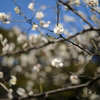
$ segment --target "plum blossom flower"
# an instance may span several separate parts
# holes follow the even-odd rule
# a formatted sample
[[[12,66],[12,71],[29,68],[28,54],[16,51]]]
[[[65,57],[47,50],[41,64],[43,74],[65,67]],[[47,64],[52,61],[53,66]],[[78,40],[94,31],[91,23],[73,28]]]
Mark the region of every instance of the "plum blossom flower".
[[[18,88],[17,90],[17,94],[23,97],[26,97],[26,92],[24,88]]]
[[[29,3],[28,8],[28,9],[33,10],[34,8],[34,3],[33,2]]]
[[[0,79],[4,77],[4,73],[0,71]]]
[[[55,26],[54,31],[54,33],[59,34],[63,33],[64,31],[63,25],[59,23],[59,24]]]
[[[56,58],[52,60],[51,65],[57,68],[59,68],[63,67],[64,63],[63,65],[62,59],[58,58]]]
[[[19,14],[20,12],[20,8],[19,7],[15,7],[14,10],[16,14]]]
[[[70,4],[73,4],[80,5],[80,0],[70,0]]]
[[[6,24],[9,24],[10,23],[9,19],[10,21],[10,15],[7,14],[3,12],[0,12],[0,21]]]
[[[44,22],[46,21],[41,20],[43,21],[40,21],[40,25],[45,28],[48,28],[50,24],[50,21]]]
[[[2,49],[3,54],[4,53],[7,53],[9,49],[10,45],[9,47],[9,44],[6,44]]]
[[[12,85],[16,85],[17,80],[15,76],[12,75],[10,80],[9,81],[10,84]]]
[[[36,30],[38,27],[38,25],[37,24],[33,24],[32,26],[32,30]]]
[[[74,84],[79,84],[80,81],[77,75],[71,75],[70,78],[71,83]]]
[[[94,7],[99,5],[99,1],[97,0],[85,0],[85,1],[89,6]]]
[[[39,11],[36,13],[36,18],[39,20],[43,18],[44,16],[43,12]]]
[[[25,35],[21,34],[17,37],[17,40],[19,44],[24,43],[27,39],[27,37]]]

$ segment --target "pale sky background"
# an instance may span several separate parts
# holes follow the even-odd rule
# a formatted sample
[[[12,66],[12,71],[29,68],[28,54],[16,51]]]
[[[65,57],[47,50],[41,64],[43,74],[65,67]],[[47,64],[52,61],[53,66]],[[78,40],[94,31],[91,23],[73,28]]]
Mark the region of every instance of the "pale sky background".
[[[64,29],[65,27],[68,31],[68,32],[72,33],[72,34],[82,30],[83,29],[82,26],[84,24],[82,20],[70,11],[67,11],[67,13],[64,9],[63,11],[63,7],[61,7],[61,12],[60,16],[61,14],[60,21],[62,23],[64,23]],[[40,6],[46,5],[47,7],[47,9],[41,11],[43,11],[45,15],[45,18],[43,20],[47,21],[50,20],[52,24],[51,23],[50,29],[51,29],[55,26],[56,22],[56,0],[33,0],[35,2],[35,7],[37,12],[38,11],[40,10]],[[4,12],[8,13],[12,15],[12,19],[18,20],[22,20],[23,18],[15,14],[14,10],[15,6],[13,2],[13,0],[0,0],[0,12]],[[16,0],[17,2],[21,7],[26,16],[28,16],[29,19],[31,15],[32,16],[31,10],[30,12],[29,9],[27,7],[28,5],[32,0],[20,0]],[[24,23],[14,23],[5,25],[5,24],[0,23],[0,27],[9,28],[10,28],[16,25],[17,26],[21,28],[22,30],[23,31],[28,29],[28,27],[30,27],[28,24]],[[83,6],[87,6],[86,5],[82,3],[82,6],[80,7],[76,6],[78,7],[74,7],[75,9],[80,10],[86,14],[87,18],[87,20],[93,24],[94,26],[95,24],[93,22],[92,23],[88,16],[92,16],[92,13],[90,13],[88,7],[87,9]],[[70,16],[75,18],[75,22],[68,22],[68,23],[64,21],[62,16],[65,16],[63,15],[68,15],[70,18]],[[31,33],[31,30],[28,32]],[[37,22],[35,19],[33,20]],[[34,16],[35,14],[35,13],[33,14]]]

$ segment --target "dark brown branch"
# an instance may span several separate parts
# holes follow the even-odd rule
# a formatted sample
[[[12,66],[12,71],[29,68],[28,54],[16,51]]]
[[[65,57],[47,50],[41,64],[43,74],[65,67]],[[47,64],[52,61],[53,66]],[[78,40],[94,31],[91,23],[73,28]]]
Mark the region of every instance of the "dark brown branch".
[[[93,31],[100,32],[100,29],[95,29],[89,28],[91,29],[87,29],[82,31],[70,36],[64,40],[62,39],[54,41],[50,41],[46,43],[42,44],[38,46],[32,47],[30,47],[24,50],[19,50],[12,52],[4,54],[2,54],[0,55],[1,57],[6,56],[10,55],[9,56],[25,53],[32,51],[30,50],[35,50],[46,47],[46,46],[57,43],[62,42],[68,41],[69,40],[79,35],[84,34],[88,32]]]
[[[19,99],[22,100],[27,100],[33,98],[45,97],[51,95],[56,94],[62,92],[74,90],[86,87],[89,87],[96,83],[100,78],[100,76],[99,76],[97,77],[96,77],[89,81],[85,83],[73,86],[69,86],[64,88],[60,88],[53,90],[48,91],[43,93],[35,94],[31,96],[28,96],[24,98]]]
[[[57,26],[59,23],[60,15],[60,11],[59,4],[58,1],[56,5],[57,5]]]
[[[66,41],[79,48],[83,51],[90,55],[91,55],[91,52],[86,49],[85,49],[77,44],[69,40],[65,40],[67,39],[65,38],[61,35],[60,36],[61,38]]]
[[[63,0],[59,0],[59,4],[60,3],[65,6],[69,8],[69,10],[70,10],[75,14],[78,16],[86,23],[92,28],[93,28],[91,24],[83,17],[72,7],[67,3],[62,1]]]

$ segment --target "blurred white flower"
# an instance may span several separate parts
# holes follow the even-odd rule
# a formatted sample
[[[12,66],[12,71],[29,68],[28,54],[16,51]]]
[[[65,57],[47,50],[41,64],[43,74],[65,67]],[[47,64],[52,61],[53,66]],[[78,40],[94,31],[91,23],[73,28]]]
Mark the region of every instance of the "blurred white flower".
[[[8,41],[6,37],[2,42],[1,40],[1,43],[4,47],[6,45]]]
[[[70,82],[73,84],[79,84],[80,82],[80,81],[77,75],[71,75],[70,78]]]
[[[21,29],[19,27],[15,26],[12,28],[13,34],[15,34],[17,36],[21,34]]]
[[[10,43],[9,46],[9,50],[7,51],[12,52],[15,48],[15,44],[14,43]]]
[[[9,81],[10,84],[12,85],[16,85],[17,80],[15,76],[13,75],[12,75],[10,80]]]
[[[27,82],[27,87],[25,88],[29,91],[31,91],[34,85],[34,82],[30,80]]]
[[[3,46],[2,51],[3,53],[12,52],[14,49],[15,48],[15,44],[13,43],[7,44],[6,41],[4,41],[2,42]]]
[[[22,45],[23,49],[24,49],[28,47],[28,43],[25,43]]]
[[[6,24],[9,24],[10,23],[9,19],[10,21],[10,15],[7,14],[3,12],[0,12],[0,21],[1,21]]]
[[[75,4],[77,5],[80,5],[80,0],[75,0]]]
[[[8,66],[12,66],[14,63],[15,59],[13,57],[9,57],[8,60]]]
[[[28,95],[31,96],[35,93],[33,91],[29,91]]]
[[[21,44],[24,43],[27,39],[27,37],[25,35],[21,34],[19,36],[18,34],[17,41],[20,45]]]
[[[34,3],[33,2],[29,3],[28,8],[28,9],[33,10],[34,8]]]
[[[2,51],[3,53],[7,53],[9,49],[9,44],[6,44],[2,49]]]
[[[51,65],[57,68],[60,68],[64,66],[63,61],[62,63],[62,59],[58,58],[56,58],[51,61]]]
[[[4,77],[3,71],[2,73],[0,70],[0,79]]]
[[[33,71],[38,72],[39,72],[41,67],[41,66],[42,65],[38,64],[34,66],[33,65],[32,71],[35,72]]]
[[[12,95],[13,91],[12,89],[9,89],[8,96],[9,99],[13,99],[13,93]]]
[[[28,55],[24,54],[23,53],[20,57],[21,64],[24,68],[28,63],[28,59],[29,61]]]
[[[99,5],[99,1],[97,0],[83,0],[90,6],[95,7]]]
[[[32,30],[36,30],[38,27],[38,25],[37,24],[33,24],[32,26]]]
[[[63,25],[61,24],[57,24],[59,25],[56,25],[54,29],[54,33],[59,34],[63,33],[64,31]]]
[[[17,94],[23,97],[26,97],[26,95],[27,97],[26,92],[24,88],[18,88],[17,90]]]
[[[29,42],[32,43],[38,43],[40,40],[40,35],[38,34],[30,34],[29,37]]]
[[[19,14],[20,12],[20,8],[19,7],[15,7],[14,10],[16,14]]]
[[[0,41],[4,40],[3,39],[3,35],[1,33],[0,35]]]
[[[43,12],[39,11],[36,13],[36,18],[40,20],[40,18],[41,20],[44,16]]]
[[[41,20],[43,21],[40,21],[40,25],[45,28],[49,27],[50,23],[50,21],[44,22],[46,21]]]
[[[70,4],[73,4],[80,5],[80,0],[70,0]]]
[[[83,95],[81,96],[86,97],[90,97],[88,96],[92,94],[92,91],[86,87],[84,88],[83,89],[83,94],[82,92]],[[90,100],[91,100],[91,99],[90,98]]]
[[[21,73],[23,71],[21,66],[19,65],[18,64],[15,68],[16,72],[20,72]]]
[[[95,94],[91,94],[90,99],[91,100],[99,100],[100,98],[100,96],[94,93]]]

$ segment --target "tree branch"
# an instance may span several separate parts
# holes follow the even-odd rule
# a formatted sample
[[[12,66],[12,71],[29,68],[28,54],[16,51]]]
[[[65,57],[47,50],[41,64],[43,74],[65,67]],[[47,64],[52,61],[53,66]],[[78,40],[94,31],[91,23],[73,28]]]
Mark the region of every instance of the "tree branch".
[[[90,28],[93,28],[91,24],[83,17],[72,7],[66,2],[64,2],[61,0],[59,0],[59,4],[60,3],[65,6],[69,8],[69,10],[70,10],[75,14],[81,18],[84,22],[90,26]]]
[[[48,91],[43,93],[35,94],[31,96],[28,96],[24,98],[19,99],[22,100],[26,100],[34,98],[46,97],[50,95],[56,94],[62,92],[69,91],[82,88],[87,87],[89,87],[95,84],[100,78],[100,76],[98,76],[89,81],[85,83],[73,86],[69,86],[64,88],[60,88],[53,90]]]
[[[13,52],[9,52],[4,54],[1,54],[0,57],[6,56],[19,55],[17,54],[27,53],[33,50],[35,50],[43,48],[48,46],[49,45],[57,43],[64,42],[76,37],[76,36],[87,33],[88,32],[94,31],[99,32],[100,32],[100,29],[96,29],[91,28],[84,30],[82,30],[82,31],[70,36],[67,38],[63,40],[63,39],[58,40],[54,41],[49,41],[46,43],[42,44],[38,46],[30,47],[26,49],[22,50],[17,50]]]

